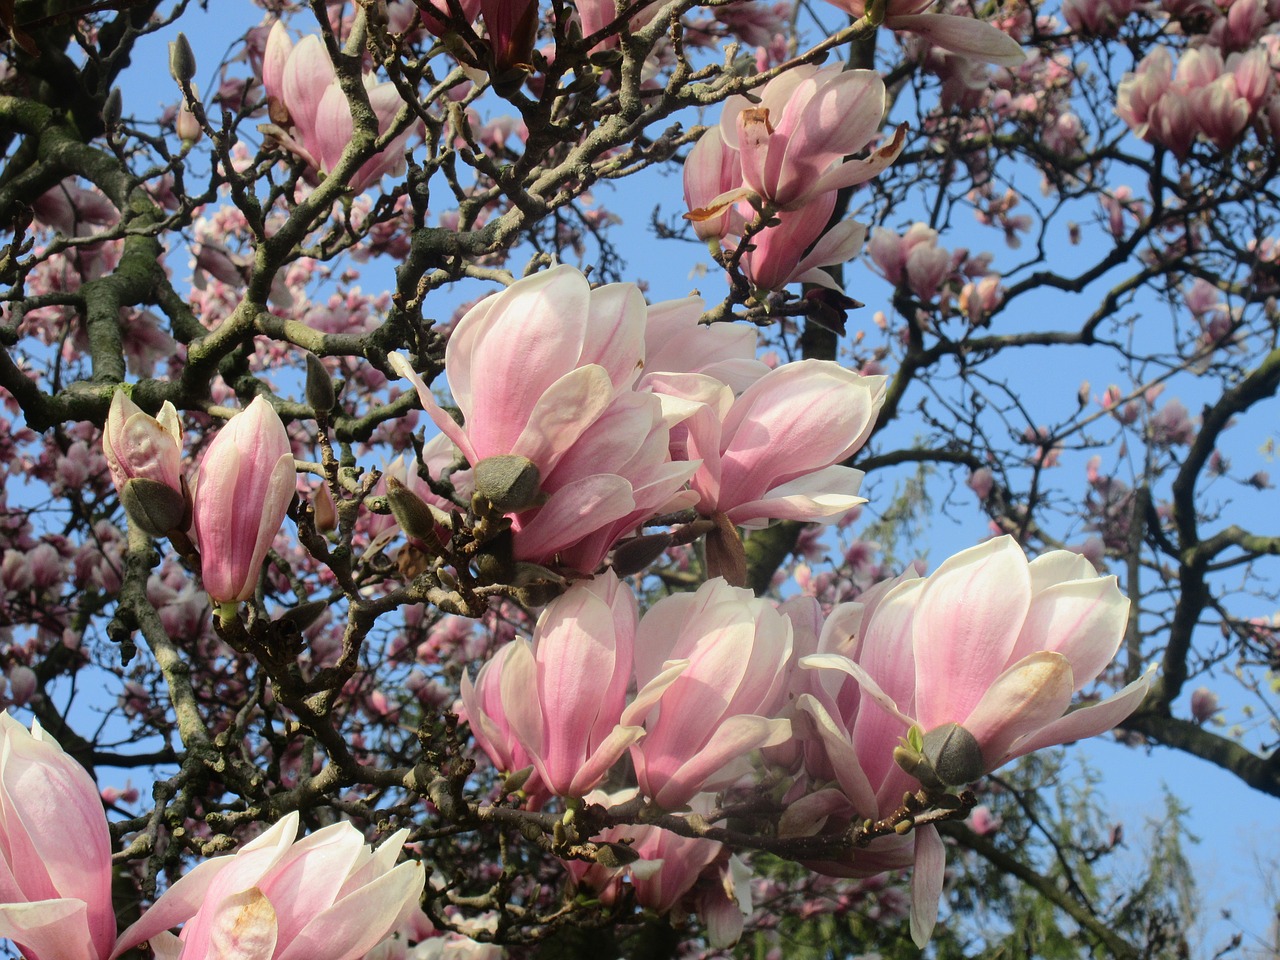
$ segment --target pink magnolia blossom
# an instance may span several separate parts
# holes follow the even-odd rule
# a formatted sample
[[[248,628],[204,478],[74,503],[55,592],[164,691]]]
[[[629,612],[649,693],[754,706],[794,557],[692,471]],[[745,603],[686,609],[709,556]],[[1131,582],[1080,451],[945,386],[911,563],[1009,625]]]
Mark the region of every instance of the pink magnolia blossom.
[[[12,940],[28,960],[105,960],[111,954],[117,930],[111,892],[112,871],[109,829],[98,792],[90,776],[35,722],[30,733],[6,712],[0,712],[0,937]]]
[[[523,788],[524,793],[531,798],[533,806],[540,806],[551,794],[538,774],[530,752],[520,741],[507,715],[502,696],[502,677],[507,659],[516,651],[515,643],[509,643],[482,665],[473,683],[468,672],[463,672],[460,688],[460,707],[455,709],[459,717],[470,725],[473,739],[500,772],[511,773],[534,768]]]
[[[930,577],[903,579],[886,595],[872,615],[892,623],[903,638],[902,650],[881,664],[829,655],[807,658],[806,666],[844,670],[903,728],[917,726],[926,734],[948,725],[961,725],[980,750],[968,780],[1022,755],[1047,746],[1089,737],[1113,728],[1140,704],[1150,682],[1145,675],[1108,699],[1067,713],[1072,697],[1100,674],[1118,650],[1126,628],[1129,603],[1120,593],[1114,577],[1099,577],[1086,559],[1068,551],[1052,551],[1028,563],[1016,541],[1002,536],[948,558]]]
[[[147,939],[159,960],[208,960],[233,956],[240,960],[359,960],[404,921],[417,906],[425,884],[425,870],[418,860],[395,865],[408,831],[402,829],[371,852],[360,832],[343,820],[295,842],[300,817],[294,811],[234,854],[205,861],[175,883],[121,937],[112,958]],[[166,931],[181,922],[183,929],[178,938]]]
[[[783,742],[791,735],[790,721],[774,718],[785,690],[793,634],[790,620],[748,590],[732,587],[719,577],[705,582],[696,592],[668,596],[652,606],[641,621],[636,640],[636,680],[642,689],[681,661],[689,663],[662,693],[656,708],[644,707],[647,736],[631,749],[640,791],[664,809],[678,809],[700,791],[723,788],[748,770],[744,762],[749,751]]]
[[[888,0],[883,25],[890,30],[910,32],[939,47],[965,57],[1005,67],[1016,67],[1024,61],[1025,55],[1017,41],[992,24],[962,16],[924,13],[936,0]],[[857,19],[865,15],[866,0],[829,0],[836,6]]]
[[[703,324],[699,322],[706,305],[700,296],[652,304],[648,309],[645,336],[646,352],[644,373],[636,387],[644,390],[647,378],[656,373],[697,373],[709,376],[727,385],[736,393],[740,393],[769,371],[769,367],[756,358],[758,336],[755,328],[739,323]]]
[[[685,161],[683,169],[684,197],[690,212],[686,217],[692,222],[697,236],[704,240],[722,240],[730,235],[740,234],[747,220],[732,198],[742,186],[741,158],[737,150],[726,143],[718,126],[707,130],[693,147]]]
[[[490,43],[494,73],[500,76],[510,70],[529,67],[529,60],[536,37],[539,13],[539,6],[536,0],[479,0],[480,6]]]
[[[515,558],[544,564],[553,563],[588,574],[597,568],[611,547],[649,517],[685,509],[695,501],[695,493],[682,489],[697,465],[672,461],[669,452],[670,427],[690,415],[694,407],[669,397],[629,392],[620,396],[589,426],[540,483],[545,502],[513,517]]]
[[[807,360],[778,367],[754,383],[736,401],[726,387],[703,394],[701,408],[687,421],[687,458],[702,461],[690,483],[699,496],[697,510],[707,517],[722,513],[739,526],[758,527],[771,518],[830,522],[865,500],[857,496],[862,473],[838,463],[855,454],[870,434],[883,399],[884,376],[865,377],[830,361]],[[667,378],[665,389],[690,390],[690,379]]]
[[[739,95],[726,101],[719,126],[724,145],[739,151],[744,185],[757,196],[783,210],[796,210],[818,195],[865,182],[893,163],[904,145],[905,128],[900,127],[888,143],[875,149],[866,160],[843,159],[866,148],[881,128],[885,106],[885,87],[877,72],[869,70],[844,70],[839,64],[823,68],[807,65],[783,73],[762,87],[758,105]]]
[[[282,524],[295,490],[295,470],[290,442],[283,424],[268,400],[260,396],[219,430],[201,460],[193,494],[193,527],[201,555],[201,576],[205,589],[218,604],[236,603],[252,597],[264,558]]]
[[[1204,724],[1215,716],[1219,711],[1219,699],[1216,693],[1203,686],[1195,689],[1191,694],[1190,703],[1191,712],[1194,723]]]
[[[630,588],[609,571],[592,581],[576,584],[546,607],[535,626],[532,643],[518,639],[509,649],[501,674],[501,702],[507,719],[542,780],[557,796],[580,797],[596,786],[625,751],[645,734],[634,718],[643,715],[679,672],[679,666],[665,671],[644,687],[630,707],[626,707],[626,694],[631,678],[638,609]]]
[[[326,174],[335,169],[352,139],[354,128],[349,103],[339,84],[334,68],[319,36],[310,34],[294,45],[282,21],[277,21],[268,37],[262,68],[263,84],[276,116],[281,109],[287,114],[288,122],[264,128],[318,173]],[[404,147],[417,128],[413,124],[394,139],[385,149],[365,162],[350,176],[349,185],[356,193],[377,182],[383,175],[404,168]],[[377,83],[370,74],[364,77],[367,98],[377,119],[380,136],[388,132],[403,104],[393,83]]]
[[[172,403],[165,401],[157,418],[147,415],[132,400],[123,389],[118,389],[113,396],[107,420],[103,429],[103,451],[117,491],[121,492],[127,480],[138,478],[154,480],[181,494],[182,428],[178,414]]]
[[[792,283],[816,284],[843,293],[843,289],[824,268],[845,263],[856,257],[862,247],[866,232],[865,226],[851,219],[826,227],[836,202],[836,193],[828,192],[817,196],[800,208],[776,214],[777,223],[751,235],[748,241],[752,246],[741,257],[742,272],[752,286],[762,290],[778,290]]]
[[[615,283],[592,290],[579,270],[562,265],[516,282],[505,291],[481,301],[458,322],[445,353],[445,369],[453,396],[466,421],[461,427],[440,406],[404,356],[390,355],[392,368],[413,382],[425,410],[475,468],[476,488],[513,515],[516,558],[563,565],[586,573],[595,569],[616,540],[651,515],[688,506],[693,496],[680,490],[694,469],[690,464],[671,462],[668,452],[670,426],[693,412],[688,404],[632,390],[644,362],[647,306],[637,286]],[[481,482],[498,457],[521,457],[533,467],[521,494],[503,502]]]
[[[427,413],[474,467],[487,457],[510,454],[525,457],[546,475],[621,391],[632,387],[643,365],[646,306],[638,288],[631,284],[612,284],[592,290],[583,274],[564,264],[523,279],[478,303],[459,320],[446,348],[445,370],[452,395],[465,420],[461,427],[436,402],[430,390],[401,354],[388,355],[392,368],[412,382]]]

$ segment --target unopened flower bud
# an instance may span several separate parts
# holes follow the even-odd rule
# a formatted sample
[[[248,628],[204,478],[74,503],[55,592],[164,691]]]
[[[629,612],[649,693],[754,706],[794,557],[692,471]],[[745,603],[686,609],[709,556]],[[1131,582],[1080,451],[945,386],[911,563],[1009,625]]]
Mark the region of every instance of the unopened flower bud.
[[[197,69],[196,60],[190,44],[183,33],[179,32],[175,40],[169,43],[169,66],[172,77],[180,84],[192,81]]]
[[[320,483],[312,501],[312,507],[315,527],[318,532],[327,533],[336,529],[338,524],[338,518],[335,504],[327,483]]]
[[[673,538],[668,532],[634,537],[619,545],[614,551],[611,566],[617,575],[624,576],[638,573],[646,568],[652,563],[671,545]]]
[[[306,371],[305,394],[308,403],[316,413],[326,413],[332,410],[336,402],[336,395],[332,379],[328,371],[318,357],[309,352],[305,354]]]
[[[304,631],[318,620],[321,615],[329,608],[329,602],[316,600],[305,602],[282,613],[278,621],[287,622],[297,627],[298,631]]]
[[[504,795],[516,793],[523,789],[525,785],[534,772],[534,767],[531,765],[519,770],[515,771],[507,775],[503,782],[502,788]]]
[[[895,764],[911,776],[918,780],[924,787],[934,790],[941,790],[945,788],[927,760],[918,752],[908,746],[899,746],[894,748],[892,755]]]
[[[184,147],[189,147],[199,141],[203,135],[203,130],[197,118],[184,104],[179,109],[175,119],[175,132]]]
[[[637,861],[640,857],[639,853],[632,847],[621,843],[599,843],[596,852],[596,862],[602,866],[611,869],[619,869]]]
[[[130,523],[151,537],[156,538],[164,537],[172,530],[180,528],[188,511],[185,497],[168,485],[152,479],[139,477],[127,480],[120,492],[121,502]]]
[[[947,723],[924,734],[922,755],[931,766],[942,783],[948,786],[961,786],[979,778],[986,770],[978,740],[967,730],[958,723]]]
[[[438,546],[438,540],[435,529],[436,521],[429,506],[411,490],[394,477],[388,476],[386,480],[387,488],[387,499],[394,517],[407,536],[431,546]]]
[[[485,543],[475,556],[474,565],[481,582],[489,584],[508,584],[513,582],[516,576],[516,564],[513,552],[513,537],[510,530],[504,530]]]
[[[101,118],[105,127],[109,131],[114,129],[119,125],[122,114],[122,95],[120,90],[117,86],[111,90],[107,97],[102,109]]]
[[[485,458],[476,465],[474,472],[476,492],[491,502],[495,508],[503,512],[517,512],[533,506],[536,502],[541,481],[540,472],[536,464],[522,456],[503,454]]]

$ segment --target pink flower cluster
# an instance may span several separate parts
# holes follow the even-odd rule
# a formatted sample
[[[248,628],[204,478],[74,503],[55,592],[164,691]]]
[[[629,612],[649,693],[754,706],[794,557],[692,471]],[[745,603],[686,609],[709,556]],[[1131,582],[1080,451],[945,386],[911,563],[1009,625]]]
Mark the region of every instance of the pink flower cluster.
[[[1089,737],[1113,728],[1140,704],[1150,681],[1146,675],[1105,700],[1068,712],[1073,696],[1093,682],[1110,662],[1123,638],[1129,606],[1112,577],[1098,577],[1089,562],[1074,553],[1056,550],[1029,562],[1012,538],[1000,537],[951,557],[926,579],[911,573],[868,591],[859,601],[832,610],[818,643],[819,654],[803,659],[802,666],[818,671],[818,678],[798,700],[799,709],[808,717],[804,765],[816,782],[834,784],[806,797],[788,811],[789,828],[800,833],[822,828],[830,818],[878,818],[895,809],[915,781],[935,787],[963,785],[1017,757],[1051,745]],[[910,838],[887,838],[872,843],[862,863],[857,855],[851,865],[827,864],[827,868],[863,876],[914,860],[912,931],[918,943],[928,938],[942,885],[943,848],[932,828],[926,826]]]
[[[112,960],[145,940],[160,960],[204,960],[233,956],[241,960],[356,960],[372,950],[415,909],[425,883],[424,866],[415,860],[395,865],[408,831],[399,831],[372,853],[353,825],[342,821],[294,843],[300,818],[293,812],[234,854],[204,861],[171,887],[117,939],[112,893],[111,839],[102,803],[91,777],[36,723],[30,733],[6,713],[0,713],[0,935],[13,941],[28,960]],[[180,937],[167,931],[183,923]]]
[[[1083,557],[1061,550],[1029,561],[1011,538],[1001,537],[947,559],[929,578],[909,574],[871,589],[858,602],[839,605],[824,619],[814,599],[797,598],[778,608],[720,580],[658,601],[640,619],[630,590],[611,574],[574,586],[545,609],[530,641],[517,640],[483,667],[476,681],[463,684],[463,711],[494,766],[509,773],[531,766],[537,775],[525,784],[533,804],[555,795],[583,798],[629,750],[640,795],[666,811],[684,808],[701,793],[728,788],[758,771],[758,752],[797,775],[783,822],[784,833],[807,834],[889,816],[907,791],[961,786],[1027,752],[1107,731],[1138,707],[1149,682],[1145,676],[1108,699],[1067,713],[1073,697],[1096,679],[1120,647],[1129,608],[1112,577],[1099,577]],[[885,838],[847,860],[810,864],[827,873],[865,877],[915,864],[913,931],[923,941],[934,923],[944,864],[942,844],[932,827]],[[576,878],[603,890],[618,874],[581,868]],[[698,862],[682,867],[695,877],[715,856],[686,852]]]
[[[832,520],[855,504],[860,473],[836,463],[852,455],[868,437],[881,401],[883,378],[858,376],[830,362],[806,361],[771,370],[754,360],[754,336],[731,326],[700,327],[701,300],[692,299],[648,306],[635,285],[613,284],[593,289],[578,270],[562,265],[525,279],[475,305],[458,323],[446,349],[445,372],[464,424],[445,413],[404,355],[391,354],[390,365],[413,383],[425,410],[473,467],[474,488],[511,517],[515,558],[591,573],[616,543],[653,517],[692,506],[708,517],[722,513],[737,525],[760,525],[769,518]]]
[[[879,132],[885,108],[885,88],[875,71],[807,66],[786,72],[761,88],[758,104],[740,96],[727,100],[719,125],[705,133],[688,156],[684,169],[685,198],[698,236],[733,251],[746,242],[739,263],[745,277],[754,287],[773,291],[794,282],[812,282],[835,288],[834,281],[820,268],[848,261],[860,250],[866,228],[849,220],[827,229],[839,189],[867,181],[889,166],[903,148],[905,129],[899,128],[889,142],[874,148],[866,159],[843,159],[868,148]]]
[[[312,177],[333,171],[351,142],[354,125],[348,100],[341,88],[332,63],[320,37],[312,33],[294,45],[282,21],[277,21],[269,34],[262,63],[262,81],[267,96],[272,123],[266,128],[280,143],[307,164]],[[410,124],[382,151],[362,164],[348,181],[356,193],[377,182],[384,175],[404,169],[404,148],[417,127]],[[366,95],[378,121],[379,134],[387,134],[403,104],[399,92],[391,82],[376,83],[370,74],[365,76]]]
[[[1117,91],[1116,112],[1137,136],[1168,148],[1180,159],[1184,159],[1199,135],[1223,152],[1230,149],[1252,123],[1273,140],[1280,134],[1280,97],[1268,49],[1259,45],[1246,53],[1231,53],[1225,59],[1215,46],[1202,46],[1183,53],[1175,72],[1172,58],[1166,47],[1157,47],[1140,62],[1135,72],[1126,74]]]
[[[642,794],[666,809],[679,809],[701,790],[722,788],[750,770],[740,763],[750,751],[788,739],[790,722],[772,717],[781,705],[792,647],[790,622],[765,601],[715,578],[695,592],[663,598],[640,619],[632,590],[609,572],[589,583],[579,583],[547,606],[535,627],[532,641],[517,640],[484,665],[474,684],[464,679],[461,704],[480,745],[498,768],[511,773],[531,764],[537,775],[531,794],[581,797],[598,785],[629,748]],[[639,690],[628,703],[628,689]]]
[[[166,401],[158,419],[146,415],[121,388],[115,393],[103,435],[103,447],[112,476],[131,522],[153,537],[191,533],[201,553],[201,579],[211,598],[218,604],[235,604],[253,596],[266,554],[281,526],[295,490],[295,470],[291,444],[283,424],[270,403],[260,396],[219,430],[205,452],[190,488],[181,472],[181,428],[176,410]]]

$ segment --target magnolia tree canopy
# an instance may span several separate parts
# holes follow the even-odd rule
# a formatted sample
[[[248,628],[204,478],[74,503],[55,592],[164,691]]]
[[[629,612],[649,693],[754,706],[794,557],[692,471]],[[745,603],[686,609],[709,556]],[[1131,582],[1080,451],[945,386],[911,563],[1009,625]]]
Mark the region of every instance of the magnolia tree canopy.
[[[0,938],[25,960],[385,960],[434,957],[918,956],[1186,957],[1196,904],[1175,792],[1139,883],[1117,882],[1111,862],[1122,838],[1089,776],[1072,777],[1054,746],[1097,736],[1196,756],[1224,785],[1280,797],[1275,500],[1267,465],[1276,445],[1280,4],[1273,0],[1066,0],[1061,5],[886,2],[403,0],[218,2],[217,26],[190,0],[0,2],[0,446]]]

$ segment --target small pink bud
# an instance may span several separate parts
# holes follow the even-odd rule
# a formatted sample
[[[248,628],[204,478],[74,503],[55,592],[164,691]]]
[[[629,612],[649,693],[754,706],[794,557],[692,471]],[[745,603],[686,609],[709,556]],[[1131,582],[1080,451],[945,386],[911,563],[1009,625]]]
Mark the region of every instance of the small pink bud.
[[[276,412],[261,395],[220,430],[201,460],[193,498],[193,526],[201,554],[201,577],[208,594],[219,603],[238,602],[249,598],[254,592],[264,558],[282,523],[295,491],[295,472],[289,437]]]

